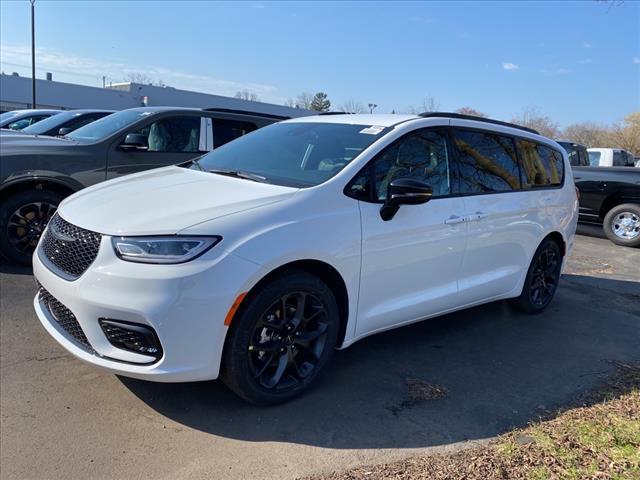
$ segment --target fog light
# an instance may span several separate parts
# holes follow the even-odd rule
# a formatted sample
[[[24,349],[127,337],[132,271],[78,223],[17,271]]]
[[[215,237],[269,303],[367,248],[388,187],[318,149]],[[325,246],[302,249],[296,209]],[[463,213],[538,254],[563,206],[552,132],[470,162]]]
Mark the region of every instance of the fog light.
[[[147,326],[139,324],[117,320],[100,318],[99,323],[103,332],[108,340],[114,347],[140,354],[151,356],[158,360],[162,355],[162,350],[160,342],[154,330]]]

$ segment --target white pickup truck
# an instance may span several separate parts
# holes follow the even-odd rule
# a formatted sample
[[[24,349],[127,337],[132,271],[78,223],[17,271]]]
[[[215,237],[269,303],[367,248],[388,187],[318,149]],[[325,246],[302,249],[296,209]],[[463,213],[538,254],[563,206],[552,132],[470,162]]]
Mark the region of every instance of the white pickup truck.
[[[634,166],[634,157],[632,153],[622,149],[614,148],[587,148],[590,166],[595,167],[627,166],[632,167]]]

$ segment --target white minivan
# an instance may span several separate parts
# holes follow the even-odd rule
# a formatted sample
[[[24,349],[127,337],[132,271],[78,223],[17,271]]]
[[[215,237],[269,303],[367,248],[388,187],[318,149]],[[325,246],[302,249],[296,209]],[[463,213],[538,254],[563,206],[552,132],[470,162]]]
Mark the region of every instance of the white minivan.
[[[440,113],[420,115],[320,115],[279,122],[233,141],[191,162],[127,176],[86,188],[63,201],[33,254],[34,272],[40,287],[33,303],[41,323],[58,342],[78,358],[121,375],[162,382],[194,381],[220,378],[245,400],[260,404],[283,402],[307,388],[322,370],[336,348],[345,348],[368,335],[483,303],[509,298],[525,312],[540,312],[552,301],[564,262],[572,248],[578,213],[578,202],[566,153],[557,143],[531,130],[492,120]]]

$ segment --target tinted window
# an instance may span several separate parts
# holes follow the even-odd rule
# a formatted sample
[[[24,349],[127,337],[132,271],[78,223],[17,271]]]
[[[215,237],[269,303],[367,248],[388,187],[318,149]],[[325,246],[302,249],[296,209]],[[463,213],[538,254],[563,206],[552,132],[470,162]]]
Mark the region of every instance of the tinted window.
[[[264,127],[212,151],[193,164],[191,168],[209,171],[214,169],[240,171],[259,175],[265,178],[266,182],[299,187],[318,185],[335,175],[366,148],[375,141],[384,136],[385,128],[360,125],[302,122],[286,122]]]
[[[23,118],[14,122],[7,124],[7,128],[14,130],[21,130],[42,120],[49,117],[49,115],[37,115]]]
[[[562,155],[550,148],[531,141],[518,139],[518,144],[521,158],[522,182],[523,188],[530,188],[552,186],[557,186],[561,184],[563,179],[564,171]]]
[[[181,152],[194,153],[199,151],[200,131],[200,117],[193,117],[181,116],[160,119],[135,132],[143,135],[147,137],[148,147],[148,152],[169,152],[176,153]]]
[[[76,140],[93,141],[100,140],[109,136],[143,118],[153,115],[155,112],[135,110],[125,110],[109,115],[76,130],[66,136]]]
[[[599,166],[601,156],[601,152],[595,151],[590,151],[592,152],[588,152],[590,166]]]
[[[459,152],[460,185],[461,193],[494,192],[510,191],[520,188],[519,171],[514,143],[512,139],[498,134],[454,129],[455,142]]]
[[[433,188],[434,197],[451,194],[451,179],[449,161],[449,154],[445,137],[436,131],[430,130],[424,130],[406,136],[394,143],[372,161],[350,184],[351,195],[364,200],[385,200],[389,183],[393,180],[399,178],[412,178],[423,181]]]
[[[248,122],[220,119],[213,119],[213,127],[214,147],[216,148],[257,129],[256,125]]]

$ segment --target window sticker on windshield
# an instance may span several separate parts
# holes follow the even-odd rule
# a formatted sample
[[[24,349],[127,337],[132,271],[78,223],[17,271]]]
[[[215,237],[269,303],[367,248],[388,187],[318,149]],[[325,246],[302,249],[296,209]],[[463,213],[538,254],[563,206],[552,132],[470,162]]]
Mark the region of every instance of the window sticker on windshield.
[[[379,126],[372,126],[365,128],[358,133],[362,134],[377,135],[383,131],[385,127]]]

